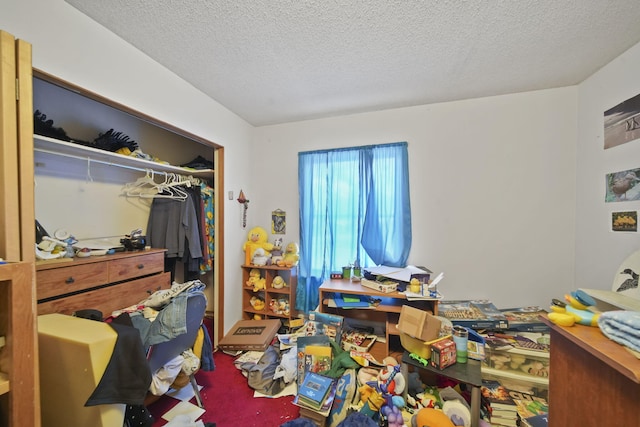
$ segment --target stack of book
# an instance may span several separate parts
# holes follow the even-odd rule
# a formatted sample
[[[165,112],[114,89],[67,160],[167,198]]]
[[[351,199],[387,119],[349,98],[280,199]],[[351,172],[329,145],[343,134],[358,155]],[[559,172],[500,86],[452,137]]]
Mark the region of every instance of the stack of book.
[[[517,405],[507,389],[497,380],[483,379],[481,391],[483,395],[489,403],[490,407],[490,422],[492,426],[498,426],[515,427],[519,425],[519,418]]]
[[[313,372],[308,372],[298,390],[298,394],[294,400],[294,404],[322,413],[329,413],[335,396],[336,388],[336,379]]]

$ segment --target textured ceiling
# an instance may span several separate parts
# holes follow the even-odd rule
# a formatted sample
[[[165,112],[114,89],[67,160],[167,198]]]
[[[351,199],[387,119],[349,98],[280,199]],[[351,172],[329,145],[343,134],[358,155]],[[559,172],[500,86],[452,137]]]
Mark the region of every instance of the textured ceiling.
[[[258,126],[386,109],[573,85],[579,83],[640,40],[640,8],[637,0],[335,0],[109,0],[65,0],[75,7],[252,124]]]

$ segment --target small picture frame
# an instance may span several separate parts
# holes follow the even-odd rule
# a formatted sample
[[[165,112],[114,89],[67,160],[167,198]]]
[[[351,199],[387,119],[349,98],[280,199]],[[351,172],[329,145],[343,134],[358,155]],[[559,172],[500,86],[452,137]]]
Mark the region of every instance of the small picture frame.
[[[611,230],[614,232],[637,232],[637,211],[622,211],[620,212],[612,212],[611,217]]]
[[[278,209],[272,212],[271,230],[272,234],[286,234],[286,212],[280,209]]]

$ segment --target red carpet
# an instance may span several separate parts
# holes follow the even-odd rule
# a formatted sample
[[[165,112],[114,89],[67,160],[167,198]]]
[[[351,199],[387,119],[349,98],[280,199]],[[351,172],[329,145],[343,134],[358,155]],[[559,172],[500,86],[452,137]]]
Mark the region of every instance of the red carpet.
[[[214,352],[214,359],[216,370],[209,372],[200,371],[195,374],[198,384],[202,386],[201,395],[206,413],[199,419],[205,422],[216,423],[216,427],[277,427],[288,421],[299,417],[299,408],[291,403],[294,396],[287,396],[275,399],[271,398],[253,398],[254,391],[247,385],[247,380],[233,364],[234,358],[221,352]],[[168,423],[160,417],[180,401],[164,395],[162,398],[148,407],[155,419],[154,427],[159,427]],[[190,403],[196,404],[193,398]]]

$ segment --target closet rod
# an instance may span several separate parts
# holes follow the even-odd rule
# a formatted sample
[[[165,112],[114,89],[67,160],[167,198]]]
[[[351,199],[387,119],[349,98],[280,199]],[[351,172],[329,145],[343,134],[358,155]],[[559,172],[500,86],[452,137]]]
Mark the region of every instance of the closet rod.
[[[71,154],[58,152],[41,148],[34,148],[34,151],[60,156],[71,158],[84,161],[88,161],[105,165],[118,167],[131,170],[142,172],[152,171],[152,172],[160,174],[164,174],[164,171],[157,171],[150,167],[145,168],[115,163],[114,162],[95,159],[88,156],[79,156]],[[185,177],[187,175],[178,174]]]

